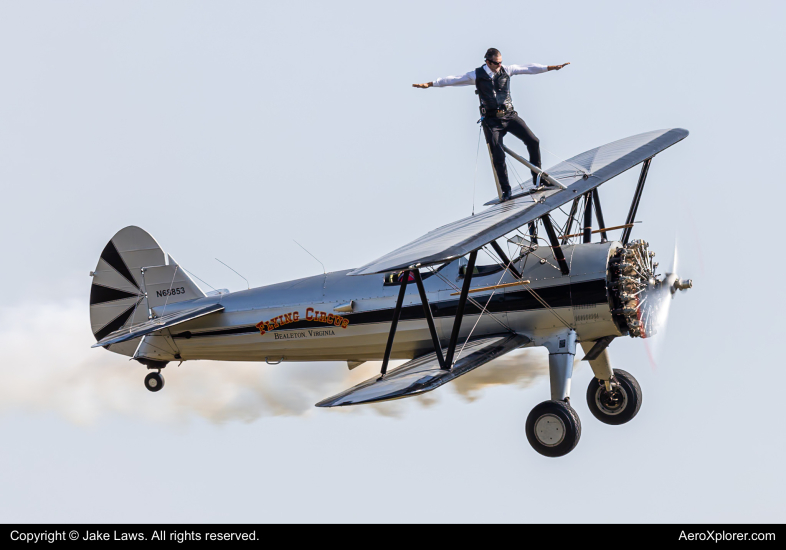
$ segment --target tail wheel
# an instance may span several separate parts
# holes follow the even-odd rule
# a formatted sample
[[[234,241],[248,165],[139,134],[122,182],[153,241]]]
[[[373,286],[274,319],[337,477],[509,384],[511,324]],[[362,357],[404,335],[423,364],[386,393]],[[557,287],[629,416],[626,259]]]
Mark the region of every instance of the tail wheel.
[[[533,448],[539,453],[548,457],[559,457],[565,455],[575,448],[580,438],[581,432],[581,426],[579,418],[575,411],[568,403],[561,401],[546,401],[536,406],[530,413],[526,422],[526,435]]]
[[[591,381],[587,391],[587,401],[590,410],[595,417],[602,422],[611,425],[620,425],[628,422],[634,418],[640,409],[642,401],[642,390],[634,377],[625,371],[614,368],[613,385],[612,391],[607,390],[603,382],[595,378]]]
[[[164,386],[165,379],[160,373],[156,372],[151,372],[145,377],[144,382],[145,386],[149,391],[154,392],[160,391]]]

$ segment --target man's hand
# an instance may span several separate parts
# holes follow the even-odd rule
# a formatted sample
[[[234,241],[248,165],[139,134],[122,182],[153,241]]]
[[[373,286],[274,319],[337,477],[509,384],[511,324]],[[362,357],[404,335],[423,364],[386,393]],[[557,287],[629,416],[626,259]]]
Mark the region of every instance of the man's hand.
[[[433,86],[433,82],[427,82],[429,83],[416,84],[411,85],[416,88],[428,88]]]
[[[558,65],[552,66],[548,66],[548,71],[555,70],[559,70],[564,67],[570,64],[570,62],[569,62]]]

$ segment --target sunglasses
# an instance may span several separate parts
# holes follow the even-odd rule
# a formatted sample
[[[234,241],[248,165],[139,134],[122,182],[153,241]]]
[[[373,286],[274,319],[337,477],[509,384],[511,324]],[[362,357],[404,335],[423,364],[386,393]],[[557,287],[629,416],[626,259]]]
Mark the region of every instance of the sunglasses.
[[[495,65],[501,65],[501,61],[497,62],[490,59],[487,60],[487,61],[492,64]]]

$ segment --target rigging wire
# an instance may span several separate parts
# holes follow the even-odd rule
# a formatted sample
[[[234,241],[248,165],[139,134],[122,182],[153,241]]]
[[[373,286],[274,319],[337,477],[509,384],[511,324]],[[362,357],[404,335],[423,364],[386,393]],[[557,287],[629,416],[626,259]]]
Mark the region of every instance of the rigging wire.
[[[251,290],[250,289],[250,284],[248,280],[242,275],[230,266],[224,262],[217,258],[214,258],[214,259],[228,268],[234,272],[239,276],[244,279],[247,283],[247,289]]]
[[[543,299],[528,285],[524,285],[526,290],[531,293],[536,300],[553,314],[563,323],[566,327],[571,328],[569,324],[565,322],[547,302]],[[493,259],[491,260],[497,261],[501,266],[502,261],[494,258],[489,252],[484,249],[484,251]],[[509,261],[508,266],[511,265]],[[506,266],[506,270],[508,269]]]
[[[171,283],[168,291],[163,310],[162,311],[161,317],[163,318],[165,314],[166,308],[168,304],[168,299],[171,295],[171,292],[172,286],[176,277],[176,275],[180,266],[178,265],[177,265],[174,271]]]
[[[495,288],[489,296],[476,321],[469,333],[462,346],[455,360],[456,364],[458,362],[465,348],[487,308],[498,288]],[[507,272],[513,260],[511,259],[505,267],[497,283],[499,285]],[[482,249],[487,255],[491,256],[484,246]]]
[[[429,269],[443,281],[455,290],[460,292],[462,290],[452,282],[447,279],[439,272],[434,270],[433,267],[429,266]],[[493,314],[489,312],[489,316],[497,322],[501,326],[506,330],[510,332],[514,332],[510,327],[500,320]],[[480,310],[482,308],[481,304],[477,302],[478,301],[468,295],[467,299]]]
[[[514,163],[510,162],[510,160],[506,157],[507,162],[508,166],[510,166],[513,172],[518,185],[523,190],[521,191],[526,191],[526,190],[523,183],[524,182],[524,178],[523,178],[519,175],[517,171]]]
[[[189,274],[205,284],[212,289],[212,290],[217,291],[214,287],[194,274],[194,273],[181,266],[181,268]]]

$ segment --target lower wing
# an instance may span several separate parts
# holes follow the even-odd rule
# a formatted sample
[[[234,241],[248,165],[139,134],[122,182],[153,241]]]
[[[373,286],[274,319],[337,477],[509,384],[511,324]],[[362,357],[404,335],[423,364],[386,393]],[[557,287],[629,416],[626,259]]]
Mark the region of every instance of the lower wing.
[[[377,375],[351,388],[317,403],[316,407],[330,407],[363,404],[403,398],[426,393],[495,359],[531,341],[524,335],[512,334],[472,339],[466,343],[459,359],[450,370],[441,369],[435,351],[414,359],[390,371],[383,377]]]

